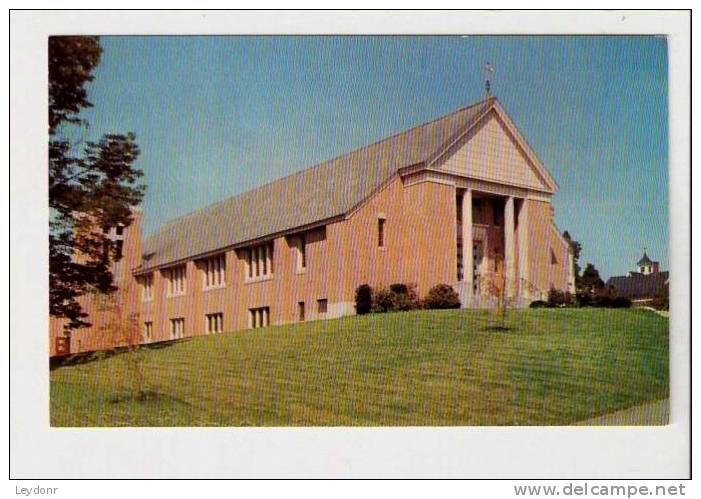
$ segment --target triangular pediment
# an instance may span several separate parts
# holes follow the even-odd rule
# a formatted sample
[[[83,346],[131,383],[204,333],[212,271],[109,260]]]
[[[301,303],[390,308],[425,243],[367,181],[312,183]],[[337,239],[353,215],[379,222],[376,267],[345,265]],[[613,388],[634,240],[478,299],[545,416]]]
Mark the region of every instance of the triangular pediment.
[[[436,162],[433,167],[445,172],[476,179],[552,193],[556,190],[556,184],[520,135],[511,121],[502,110],[494,107],[487,113]]]

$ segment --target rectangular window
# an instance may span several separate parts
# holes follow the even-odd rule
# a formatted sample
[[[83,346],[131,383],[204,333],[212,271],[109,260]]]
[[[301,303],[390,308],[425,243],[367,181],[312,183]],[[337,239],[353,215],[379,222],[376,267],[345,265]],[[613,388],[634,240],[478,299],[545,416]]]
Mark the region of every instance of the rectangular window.
[[[318,301],[317,299],[318,309],[318,313],[321,314],[326,314],[327,312],[328,303],[327,299],[319,299]]]
[[[307,263],[306,260],[306,236],[307,235],[303,234],[298,237],[297,246],[297,271],[305,271]]]
[[[262,278],[271,277],[273,274],[273,264],[274,246],[272,242],[252,247],[247,250],[246,257],[248,270],[247,273],[247,280],[254,280]]]
[[[482,199],[473,199],[472,213],[473,219],[473,224],[484,224],[483,220]]]
[[[185,264],[165,270],[165,275],[168,285],[168,296],[176,296],[185,294],[186,270],[186,266]]]
[[[302,322],[305,321],[305,302],[301,301],[302,302],[298,302],[298,321]]]
[[[269,327],[269,319],[270,311],[269,307],[260,307],[258,308],[249,309],[249,327],[254,328]]]
[[[142,301],[151,301],[153,298],[153,274],[151,273],[141,277],[142,295]]]
[[[184,337],[184,318],[173,318],[175,319],[170,319],[170,323],[171,327],[170,336],[171,339],[179,339]]]
[[[492,204],[493,214],[494,225],[500,227],[503,225],[504,212],[505,208],[505,203],[501,202],[494,201]]]
[[[117,239],[112,242],[113,247],[114,251],[114,260],[117,261],[121,260],[123,256],[123,247],[124,241],[121,239]]]
[[[383,218],[378,218],[378,247],[385,247],[385,226],[386,220]]]
[[[150,342],[153,338],[153,323],[150,321],[144,323],[143,337],[142,340],[144,342]]]
[[[462,220],[462,208],[463,198],[464,198],[463,194],[456,194],[456,215],[457,223],[460,224]]]
[[[206,314],[205,318],[206,320],[206,330],[207,334],[219,333],[223,332],[223,313],[214,313],[212,314]]]
[[[224,253],[204,260],[202,264],[203,274],[203,289],[219,288],[225,286],[225,282],[226,258]]]

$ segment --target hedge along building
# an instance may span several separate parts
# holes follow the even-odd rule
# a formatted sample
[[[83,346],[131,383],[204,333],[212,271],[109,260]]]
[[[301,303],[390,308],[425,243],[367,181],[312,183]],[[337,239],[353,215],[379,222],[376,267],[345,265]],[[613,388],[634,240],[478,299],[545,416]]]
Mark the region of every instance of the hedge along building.
[[[454,286],[464,307],[494,306],[496,290],[514,307],[545,297],[551,288],[573,291],[574,277],[569,245],[555,228],[550,200],[558,187],[497,101],[490,98],[430,122],[177,219],[165,225],[145,242],[142,260],[132,272],[141,290],[140,318],[144,342],[354,314],[354,290],[362,283],[378,288],[397,282],[415,284],[421,296],[439,282]]]

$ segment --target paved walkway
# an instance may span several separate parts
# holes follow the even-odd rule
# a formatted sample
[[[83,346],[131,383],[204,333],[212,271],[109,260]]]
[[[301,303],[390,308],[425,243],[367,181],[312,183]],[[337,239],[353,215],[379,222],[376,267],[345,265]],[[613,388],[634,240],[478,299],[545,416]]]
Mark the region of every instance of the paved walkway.
[[[659,400],[660,401],[651,402],[605,415],[576,423],[576,425],[595,426],[646,426],[665,425],[669,424],[669,416],[670,410],[669,399]]]

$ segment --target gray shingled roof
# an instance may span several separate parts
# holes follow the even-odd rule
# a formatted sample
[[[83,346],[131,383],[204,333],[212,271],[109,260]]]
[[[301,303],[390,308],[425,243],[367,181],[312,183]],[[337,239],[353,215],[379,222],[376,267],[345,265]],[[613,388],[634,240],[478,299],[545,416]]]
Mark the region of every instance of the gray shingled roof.
[[[632,273],[627,276],[616,276],[609,278],[606,284],[615,288],[619,295],[631,299],[638,299],[653,298],[661,294],[664,290],[669,278],[669,271],[664,271],[645,275],[640,273]]]
[[[168,223],[147,239],[144,246],[144,263],[137,271],[155,268],[269,236],[345,215],[371,195],[402,168],[428,162],[438,155],[460,135],[470,128],[491,106],[495,99],[488,99],[370,145],[194,212]]]

